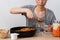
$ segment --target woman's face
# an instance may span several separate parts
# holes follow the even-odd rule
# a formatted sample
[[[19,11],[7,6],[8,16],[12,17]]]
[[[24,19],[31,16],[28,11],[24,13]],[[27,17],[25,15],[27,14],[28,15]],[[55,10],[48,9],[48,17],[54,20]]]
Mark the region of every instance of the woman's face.
[[[36,4],[39,6],[44,6],[46,4],[47,0],[36,0]]]

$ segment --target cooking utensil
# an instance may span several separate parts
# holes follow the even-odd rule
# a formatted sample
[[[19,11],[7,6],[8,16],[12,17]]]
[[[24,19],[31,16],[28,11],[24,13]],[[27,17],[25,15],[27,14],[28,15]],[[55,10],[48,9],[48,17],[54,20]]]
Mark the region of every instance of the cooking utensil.
[[[14,27],[10,29],[10,33],[18,33],[19,34],[18,37],[31,37],[35,35],[36,29],[35,27],[28,27],[24,26],[20,26],[18,27]],[[28,30],[24,32],[25,31],[17,31],[23,29],[24,28],[34,28],[34,30],[32,30],[28,31]]]

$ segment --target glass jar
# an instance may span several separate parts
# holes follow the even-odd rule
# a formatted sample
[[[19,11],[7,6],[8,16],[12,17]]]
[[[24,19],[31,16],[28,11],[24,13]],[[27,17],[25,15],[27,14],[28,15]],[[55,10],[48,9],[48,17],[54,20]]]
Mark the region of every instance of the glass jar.
[[[54,22],[53,25],[53,33],[52,31],[53,36],[60,36],[60,23],[58,22]]]

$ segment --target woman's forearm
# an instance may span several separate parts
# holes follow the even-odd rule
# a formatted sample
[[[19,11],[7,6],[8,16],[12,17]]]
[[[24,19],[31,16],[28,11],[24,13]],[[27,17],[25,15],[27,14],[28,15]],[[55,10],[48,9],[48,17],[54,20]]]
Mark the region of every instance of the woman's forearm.
[[[22,13],[27,12],[26,10],[28,9],[24,8],[12,8],[10,11],[10,13],[14,14],[18,14]]]

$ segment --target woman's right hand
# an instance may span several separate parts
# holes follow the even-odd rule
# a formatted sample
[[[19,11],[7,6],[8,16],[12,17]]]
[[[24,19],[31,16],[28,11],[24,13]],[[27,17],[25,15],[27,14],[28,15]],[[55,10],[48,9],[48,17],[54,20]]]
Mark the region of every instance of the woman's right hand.
[[[12,8],[10,11],[10,13],[15,14],[19,14],[25,12],[26,13],[28,18],[33,18],[33,14],[31,10],[27,8]]]
[[[33,19],[34,18],[33,15],[32,11],[29,9],[26,10],[27,16],[28,18]]]

